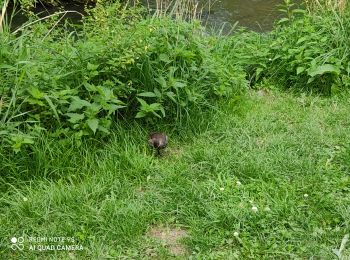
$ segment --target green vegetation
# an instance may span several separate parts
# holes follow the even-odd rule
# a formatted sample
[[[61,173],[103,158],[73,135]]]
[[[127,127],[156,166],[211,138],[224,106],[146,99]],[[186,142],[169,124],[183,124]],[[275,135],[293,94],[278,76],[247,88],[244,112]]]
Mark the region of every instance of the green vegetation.
[[[312,258],[333,259],[337,254],[340,259],[350,258],[350,245],[345,242],[350,230],[350,125],[349,111],[350,61],[349,50],[350,14],[346,7],[319,9],[315,0],[310,12],[294,9],[291,2],[286,0],[282,9],[286,14],[270,33],[261,34],[241,29],[230,36],[208,35],[197,21],[187,22],[161,15],[150,17],[139,7],[126,8],[118,3],[98,4],[80,26],[58,23],[59,18],[53,16],[43,21],[31,20],[14,34],[4,20],[0,37],[0,242],[0,255],[5,259],[71,259],[84,257],[94,259],[118,258],[129,259],[160,258],[231,259]],[[72,237],[85,248],[81,251],[48,251],[28,250],[29,246],[41,244],[29,241],[29,237]],[[156,159],[146,143],[148,133],[159,129],[169,135],[170,143],[164,156]],[[170,229],[179,228],[184,235],[179,241],[154,239],[155,234],[165,226]],[[25,236],[24,251],[10,249],[10,238]]]
[[[227,259],[236,257],[243,258],[335,258],[331,250],[339,248],[342,239],[350,230],[350,175],[350,144],[343,141],[350,140],[349,100],[336,98],[326,99],[303,95],[297,97],[279,92],[269,92],[261,98],[252,92],[253,97],[221,107],[219,112],[204,113],[193,119],[186,129],[176,129],[179,134],[173,133],[167,156],[156,160],[147,148],[145,138],[147,132],[137,125],[116,128],[109,143],[105,145],[86,143],[77,149],[72,141],[59,143],[43,137],[30,155],[7,159],[0,165],[6,174],[1,180],[2,203],[1,232],[2,245],[8,245],[11,236],[24,234],[34,236],[73,236],[79,238],[86,249],[72,254],[78,256],[89,256],[93,259],[101,259],[109,257],[142,258],[156,254],[163,260],[170,256],[160,242],[154,241],[145,235],[152,226],[160,224],[180,227],[188,231],[189,237],[184,240],[189,255],[199,258]],[[8,256],[37,256],[47,260],[48,253],[38,252],[10,252],[8,248],[2,247],[2,254]],[[68,256],[67,252],[51,252],[58,260]],[[255,214],[251,209],[254,205],[259,209]],[[344,256],[350,253],[347,246]]]
[[[123,9],[119,3],[107,7],[98,5],[85,21],[82,31],[74,33],[67,32],[64,28],[51,28],[44,24],[36,24],[28,29],[24,29],[21,35],[16,37],[9,33],[2,34],[1,48],[2,88],[1,93],[3,100],[1,110],[6,111],[2,119],[4,123],[1,134],[7,136],[3,141],[11,144],[17,153],[23,144],[33,142],[33,138],[40,128],[53,132],[57,136],[73,133],[77,137],[94,134],[108,135],[113,117],[135,118],[145,118],[151,122],[155,122],[154,117],[170,121],[179,120],[195,107],[207,107],[213,99],[224,96],[229,97],[242,91],[245,87],[245,74],[240,68],[223,64],[221,60],[215,58],[209,45],[209,39],[204,41],[202,36],[203,32],[197,23],[190,24],[179,21],[173,21],[166,17],[143,19],[139,9]]]

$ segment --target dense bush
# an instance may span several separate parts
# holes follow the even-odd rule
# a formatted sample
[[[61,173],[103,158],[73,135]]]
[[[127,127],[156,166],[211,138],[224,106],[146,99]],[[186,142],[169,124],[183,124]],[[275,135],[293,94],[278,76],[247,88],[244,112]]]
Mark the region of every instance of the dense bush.
[[[253,84],[261,84],[267,80],[275,85],[302,90],[308,90],[329,95],[338,92],[342,89],[350,87],[350,56],[348,46],[350,46],[350,12],[339,13],[335,11],[322,11],[322,13],[311,14],[298,9],[293,10],[288,3],[283,10],[287,15],[278,22],[273,31],[266,34],[242,31],[222,41],[221,46],[222,58],[229,62],[242,66],[248,74]]]
[[[10,34],[1,35],[1,49],[0,53],[2,110],[2,125],[0,134],[8,138],[2,139],[12,143],[14,149],[18,150],[23,143],[32,143],[30,133],[36,133],[42,128],[57,135],[72,133],[78,137],[95,134],[108,134],[112,120],[118,115],[128,118],[139,118],[153,122],[160,119],[175,120],[188,113],[192,106],[206,106],[218,97],[231,96],[245,87],[245,75],[240,69],[229,69],[221,60],[217,59],[203,34],[202,29],[198,23],[189,23],[163,18],[143,18],[141,9],[134,8],[124,9],[119,3],[106,6],[98,5],[84,21],[82,30],[70,32],[62,28],[50,27],[56,21],[47,21],[24,30],[16,37]]]
[[[291,21],[287,21],[286,25],[279,27],[272,33],[273,41],[271,45],[272,60],[269,66],[273,68],[274,72],[273,76],[282,80],[285,86],[289,87],[293,86],[297,88],[305,88],[318,91],[327,94],[338,92],[341,88],[350,86],[350,57],[348,49],[350,45],[350,17],[348,14],[340,15],[334,12],[320,16],[312,15],[306,15],[301,18]]]

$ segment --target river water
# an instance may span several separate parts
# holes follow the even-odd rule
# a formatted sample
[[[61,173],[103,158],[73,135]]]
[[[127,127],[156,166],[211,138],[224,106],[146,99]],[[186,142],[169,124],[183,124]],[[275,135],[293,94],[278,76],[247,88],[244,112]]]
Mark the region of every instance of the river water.
[[[226,29],[231,26],[238,22],[238,26],[242,26],[257,31],[266,31],[271,29],[275,21],[281,17],[281,13],[278,9],[278,5],[282,4],[284,0],[219,0],[213,4],[211,8],[211,11],[208,17],[208,24],[215,28],[220,28],[224,25]]]
[[[232,26],[236,24],[256,31],[267,31],[271,29],[275,21],[281,17],[281,12],[278,11],[278,5],[282,4],[284,0],[204,0],[198,0],[200,6],[204,6],[202,18],[203,24],[207,25],[210,28],[217,30],[223,29],[223,31],[227,32],[231,30]],[[41,17],[52,13],[57,10],[57,8],[43,7],[38,6],[35,12],[40,14]],[[65,10],[72,10],[80,12],[83,12],[83,5],[69,4],[64,7]],[[25,21],[24,16],[17,15],[13,21],[13,28],[17,27]],[[66,16],[74,22],[78,22],[80,18],[80,14],[70,14]],[[150,4],[151,7],[156,5],[155,4]],[[150,1],[154,3],[155,0],[148,0]]]
[[[281,0],[191,0],[194,2],[198,2],[198,10],[203,10],[201,17],[204,24],[211,28],[218,30],[230,31],[233,25],[237,25],[240,27],[245,27],[257,31],[267,31],[271,29],[275,21],[282,17],[282,13],[278,10],[280,5],[285,1]],[[154,9],[156,5],[155,1],[161,1],[165,2],[171,0],[142,0],[147,6]],[[301,0],[296,0],[297,2]]]

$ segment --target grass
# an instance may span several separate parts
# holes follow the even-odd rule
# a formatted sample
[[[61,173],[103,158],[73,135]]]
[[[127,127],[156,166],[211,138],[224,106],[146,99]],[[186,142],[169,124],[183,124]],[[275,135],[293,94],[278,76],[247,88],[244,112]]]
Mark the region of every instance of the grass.
[[[344,236],[350,232],[350,147],[349,116],[350,104],[348,96],[325,98],[302,94],[298,95],[273,91],[252,91],[240,100],[223,105],[217,110],[200,114],[180,127],[167,129],[171,140],[166,156],[156,159],[146,146],[145,136],[148,130],[133,124],[128,129],[116,126],[112,139],[108,142],[83,143],[78,150],[71,141],[54,142],[44,137],[31,154],[10,158],[3,158],[1,163],[0,234],[1,243],[0,254],[7,259],[25,256],[29,259],[70,259],[86,257],[93,259],[119,258],[132,259],[154,258],[165,259],[172,256],[164,243],[146,235],[155,226],[175,227],[186,230],[187,236],[182,241],[187,254],[177,258],[242,259],[300,258],[335,259],[332,249],[338,249]],[[12,251],[9,247],[12,236],[65,237],[77,237],[85,249],[81,251]],[[350,246],[346,245],[343,256],[350,256]],[[259,210],[255,213],[251,210],[254,205]],[[26,240],[24,245],[28,247],[30,243]]]
[[[98,4],[84,20],[80,30],[68,32],[58,18],[32,21],[20,29],[21,34],[11,33],[6,21],[2,23],[0,62],[2,87],[0,91],[0,257],[4,259],[167,259],[174,257],[181,259],[283,259],[287,258],[346,259],[350,258],[350,246],[347,242],[350,231],[350,124],[348,32],[350,17],[347,9],[333,7],[334,2],[326,1],[334,12],[317,10],[317,0],[310,14],[291,9],[292,3],[286,0],[284,8],[286,16],[278,22],[272,32],[263,34],[240,30],[231,36],[207,35],[196,21],[171,20],[165,15],[145,17],[145,11],[118,4]],[[170,136],[170,143],[163,158],[156,158],[147,145],[147,134],[153,131],[164,131]],[[39,245],[82,245],[82,251],[49,250]],[[62,237],[69,240],[59,242],[32,240]],[[181,17],[193,18],[197,15],[196,8]],[[178,18],[176,5],[169,14]],[[14,237],[20,238],[16,243],[10,240]]]

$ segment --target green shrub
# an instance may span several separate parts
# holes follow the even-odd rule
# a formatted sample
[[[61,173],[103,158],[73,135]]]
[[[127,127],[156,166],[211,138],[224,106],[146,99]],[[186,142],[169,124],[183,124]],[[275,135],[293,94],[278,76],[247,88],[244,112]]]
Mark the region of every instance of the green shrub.
[[[349,54],[350,38],[350,16],[349,12],[340,13],[336,12],[327,12],[310,14],[298,9],[293,9],[290,1],[286,0],[283,10],[287,17],[280,20],[271,32],[264,34],[246,31],[240,31],[220,42],[221,59],[226,59],[226,63],[232,63],[243,67],[249,77],[252,85],[265,83],[266,80],[273,84],[295,89],[312,91],[329,95],[350,87],[350,58]]]
[[[28,135],[30,129],[44,129],[58,136],[62,134],[73,134],[79,138],[86,135],[108,135],[112,120],[120,116],[131,119],[138,118],[154,123],[158,120],[173,121],[184,115],[190,114],[191,108],[208,106],[218,97],[229,97],[245,88],[245,74],[238,68],[228,70],[223,62],[215,57],[214,52],[209,46],[209,39],[203,36],[203,30],[198,22],[188,23],[167,18],[144,18],[142,8],[125,8],[119,3],[109,5],[98,5],[84,21],[81,31],[71,33],[64,28],[50,27],[55,21],[39,23],[25,29],[16,37],[10,34],[1,34],[1,76],[3,104],[3,110],[9,110],[14,116],[4,119],[2,128],[8,131],[10,122],[15,124],[12,133],[20,130],[22,135]],[[23,143],[33,142],[28,140],[24,139]],[[20,129],[16,124],[21,124]]]
[[[342,87],[349,87],[350,59],[348,48],[350,41],[349,35],[350,23],[350,16],[345,14],[341,15],[334,13],[326,13],[320,17],[315,15],[305,15],[301,18],[290,21],[276,29],[272,34],[273,40],[271,46],[272,60],[268,65],[274,73],[273,76],[281,80],[288,87],[293,86],[297,88],[315,90],[329,95],[340,90]]]

